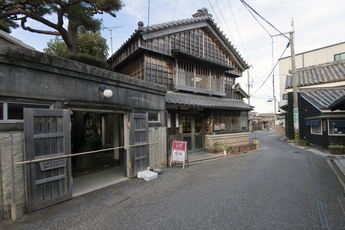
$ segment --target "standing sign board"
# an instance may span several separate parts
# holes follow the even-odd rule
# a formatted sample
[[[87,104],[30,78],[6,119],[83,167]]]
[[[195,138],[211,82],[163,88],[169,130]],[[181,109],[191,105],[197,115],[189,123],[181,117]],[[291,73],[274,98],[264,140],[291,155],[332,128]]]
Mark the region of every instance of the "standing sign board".
[[[178,162],[183,163],[183,170],[184,168],[185,163],[186,159],[187,147],[187,142],[185,141],[173,141],[171,157],[170,166],[171,168],[171,164],[174,160],[174,162]]]

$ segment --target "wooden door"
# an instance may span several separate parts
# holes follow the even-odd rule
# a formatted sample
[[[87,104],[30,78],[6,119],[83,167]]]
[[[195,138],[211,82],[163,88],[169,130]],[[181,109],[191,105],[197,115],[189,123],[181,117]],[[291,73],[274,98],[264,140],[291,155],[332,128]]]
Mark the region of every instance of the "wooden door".
[[[70,110],[32,109],[24,108],[24,115],[25,150],[25,161],[44,159],[44,158],[61,156],[70,154],[71,150],[70,125]],[[72,198],[71,176],[71,159],[68,157],[48,160],[25,164],[27,209],[29,213],[46,207]]]
[[[198,115],[187,114],[182,116],[182,121],[183,141],[187,141],[187,152],[190,153],[200,151],[203,149],[203,145],[202,120],[202,116]]]
[[[149,167],[149,146],[147,145],[149,143],[148,132],[148,113],[131,113],[131,144],[134,145],[147,144],[143,145],[131,148],[131,157],[132,173],[132,177],[136,176],[138,172],[145,170]]]

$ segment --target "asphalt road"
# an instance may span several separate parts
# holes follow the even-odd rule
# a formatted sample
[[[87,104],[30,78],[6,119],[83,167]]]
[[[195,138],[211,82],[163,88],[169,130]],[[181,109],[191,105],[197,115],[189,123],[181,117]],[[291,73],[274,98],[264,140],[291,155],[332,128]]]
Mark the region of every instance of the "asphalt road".
[[[26,229],[174,229],[322,229],[322,224],[330,229],[345,229],[345,202],[342,189],[336,177],[323,157],[297,149],[279,140],[281,137],[270,132],[256,132],[256,136],[260,141],[260,150],[237,156],[232,156],[214,160],[191,164],[182,171],[182,167],[175,167],[164,169],[162,174],[155,180],[148,182],[138,179],[131,180],[120,187],[109,188],[98,197],[89,201],[81,203],[62,213],[50,217],[25,228]],[[316,189],[320,196],[318,205]],[[320,209],[325,211],[320,218]]]

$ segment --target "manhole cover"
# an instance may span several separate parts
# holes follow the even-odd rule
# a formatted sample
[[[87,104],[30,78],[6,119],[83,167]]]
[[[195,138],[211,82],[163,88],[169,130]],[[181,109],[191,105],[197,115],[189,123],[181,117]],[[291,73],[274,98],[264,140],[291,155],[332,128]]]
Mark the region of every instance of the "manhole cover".
[[[302,152],[293,152],[299,154]]]

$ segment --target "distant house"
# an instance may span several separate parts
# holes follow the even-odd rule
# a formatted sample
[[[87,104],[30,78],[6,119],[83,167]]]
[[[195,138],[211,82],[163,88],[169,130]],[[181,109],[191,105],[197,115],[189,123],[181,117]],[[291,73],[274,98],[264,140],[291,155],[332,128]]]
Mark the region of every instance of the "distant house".
[[[252,130],[254,131],[261,130],[270,130],[275,128],[275,115],[272,113],[254,113],[250,118],[252,126]]]
[[[312,144],[327,150],[330,144],[341,144],[345,143],[345,108],[344,104],[345,88],[345,59],[328,63],[297,69],[298,89],[299,128],[300,139],[306,139]],[[287,98],[288,104],[281,107],[286,113],[286,136],[290,139],[295,139],[294,132],[293,108],[292,77],[288,75],[285,82],[287,92]]]
[[[248,65],[222,32],[206,9],[204,8],[195,13],[192,18],[144,27],[142,22],[138,22],[138,28],[133,34],[109,60],[114,71],[147,81],[157,83],[167,87],[168,91],[165,97],[167,125],[168,154],[173,140],[187,141],[188,153],[204,150],[213,150],[215,141],[220,141],[228,145],[249,144],[248,113],[253,107],[243,102],[243,98],[249,97],[236,81],[248,67]],[[164,116],[156,111],[149,111],[149,118],[151,127]]]

